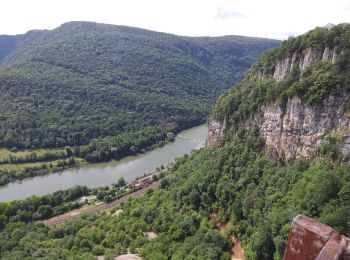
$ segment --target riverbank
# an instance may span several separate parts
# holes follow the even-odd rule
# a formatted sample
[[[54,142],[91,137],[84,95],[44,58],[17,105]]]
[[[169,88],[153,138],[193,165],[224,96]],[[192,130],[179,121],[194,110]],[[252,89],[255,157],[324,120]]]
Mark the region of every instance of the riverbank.
[[[190,137],[185,139],[175,137],[175,141],[164,146],[135,156],[130,156],[117,161],[113,160],[109,162],[94,164],[84,164],[77,168],[72,168],[66,169],[62,172],[29,178],[18,181],[12,182],[0,188],[0,202],[23,199],[33,195],[40,196],[52,193],[59,190],[65,190],[77,185],[85,186],[92,188],[107,186],[118,181],[122,176],[128,183],[138,177],[142,177],[145,173],[154,172],[157,167],[165,166],[171,163],[177,158],[189,153],[193,150],[198,149],[204,146],[205,140],[207,133],[207,125],[202,125],[180,132],[181,136]]]
[[[19,150],[15,147],[11,149],[0,148],[0,187],[8,183],[27,178],[62,171],[67,168],[78,167],[86,163],[84,159],[78,157],[74,157],[70,148],[62,149],[37,149],[27,150],[29,149]]]
[[[12,164],[0,164],[0,187],[12,182],[19,181],[29,178],[37,176],[41,176],[53,173],[61,172],[67,169],[72,168],[76,168],[86,164],[86,161],[81,158],[77,158],[71,157],[71,158],[40,162]]]
[[[177,131],[180,129],[171,129],[175,132],[164,132],[161,136],[157,132],[151,139],[151,141],[146,142],[139,140],[140,146],[131,145],[130,140],[121,138],[124,136],[120,136],[123,147],[111,147],[105,151],[103,156],[91,155],[88,153],[83,151],[87,150],[87,146],[75,147],[74,148],[70,147],[53,149],[29,149],[19,150],[15,147],[10,149],[4,148],[0,148],[0,187],[12,182],[25,180],[23,179],[39,176],[43,176],[48,174],[61,172],[69,168],[77,168],[83,165],[89,165],[99,163],[107,163],[113,160],[119,161],[130,156],[136,156],[155,149],[163,147],[176,140],[174,134],[177,134],[187,130]],[[124,146],[130,142],[130,146],[127,150]],[[109,155],[106,155],[107,151]]]

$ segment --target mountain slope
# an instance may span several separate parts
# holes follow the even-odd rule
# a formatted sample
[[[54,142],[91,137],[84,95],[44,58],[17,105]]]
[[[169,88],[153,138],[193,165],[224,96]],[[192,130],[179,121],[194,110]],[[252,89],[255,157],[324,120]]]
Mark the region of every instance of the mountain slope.
[[[137,135],[145,136],[146,144],[154,144],[151,135],[159,134],[159,139],[164,139],[164,134],[168,131],[174,131],[204,122],[210,106],[220,93],[239,79],[261,51],[276,45],[277,41],[263,39],[234,36],[211,38],[205,37],[197,38],[183,37],[134,28],[85,22],[71,22],[51,31],[29,31],[12,51],[7,54],[0,67],[0,108],[1,112],[0,129],[0,146],[10,147],[15,146],[22,148],[77,146],[89,144],[94,138],[114,137],[122,133],[140,130]],[[96,151],[96,145],[91,145],[84,154]],[[132,141],[137,150],[144,148],[145,144],[139,145]],[[118,146],[116,142],[109,139],[105,143],[113,143]],[[101,150],[95,157],[103,156]],[[105,150],[110,151],[111,146]]]
[[[344,154],[349,153],[350,131],[349,111],[350,69],[350,26],[346,24],[340,24],[330,29],[326,28],[318,28],[311,31],[306,34],[284,42],[280,48],[269,51],[260,57],[257,63],[252,66],[245,79],[237,87],[221,97],[217,103],[213,113],[208,147],[220,145],[221,140],[233,138],[240,128],[257,129],[266,142],[266,153],[275,158],[293,160],[298,157],[313,157],[319,155],[321,144],[328,138],[337,138]]]
[[[21,41],[23,39],[24,35],[13,35],[15,36],[9,35],[0,35],[0,62],[7,56],[14,52],[17,47],[17,43]]]
[[[38,198],[31,198],[24,201],[0,204],[0,227],[6,225],[0,235],[0,256],[5,259],[24,258],[33,259],[37,258],[64,259],[74,258],[92,259],[103,254],[111,258],[124,252],[141,253],[143,259],[231,259],[230,248],[237,239],[243,244],[245,259],[282,259],[291,221],[297,214],[304,214],[334,228],[342,234],[350,236],[350,165],[342,147],[343,138],[350,133],[338,130],[336,123],[330,122],[328,129],[337,135],[323,137],[318,153],[306,159],[302,156],[295,160],[274,160],[267,148],[268,141],[257,124],[248,124],[255,115],[258,120],[268,120],[268,116],[260,117],[263,107],[278,106],[281,111],[299,111],[307,105],[310,113],[324,113],[326,117],[315,117],[315,126],[327,121],[327,107],[321,106],[333,95],[336,104],[342,105],[343,92],[348,92],[349,67],[350,25],[337,25],[334,29],[318,28],[297,38],[285,41],[280,48],[263,54],[244,79],[233,89],[219,99],[213,112],[208,144],[212,149],[204,149],[179,159],[167,169],[169,176],[162,180],[159,189],[148,192],[143,198],[128,201],[120,206],[123,211],[118,217],[108,213],[91,216],[84,216],[55,227],[50,230],[33,221],[34,216],[38,217],[47,212],[38,206]],[[286,73],[284,79],[273,79],[276,69],[286,57],[296,51],[301,54],[309,53],[310,44],[316,44],[324,50],[330,39],[338,44],[329,48],[341,47],[341,53],[334,62],[328,60],[320,61],[317,55],[310,69],[293,76],[293,71]],[[42,197],[43,202],[58,208],[60,200],[50,201],[49,197]],[[158,238],[149,241],[145,235],[146,231],[158,233]],[[277,119],[270,124],[272,130],[283,131]],[[289,99],[299,98],[300,102],[288,109]],[[222,226],[229,227],[222,233],[217,229]],[[298,135],[297,125],[290,134]],[[344,117],[347,110],[342,108],[339,113]],[[328,84],[330,80],[336,80],[336,84]],[[305,127],[302,131],[310,131]]]

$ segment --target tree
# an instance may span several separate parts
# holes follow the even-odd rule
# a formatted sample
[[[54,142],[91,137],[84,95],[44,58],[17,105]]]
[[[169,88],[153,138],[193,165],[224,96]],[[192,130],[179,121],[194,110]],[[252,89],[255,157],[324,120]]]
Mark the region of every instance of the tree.
[[[103,255],[104,253],[104,247],[100,245],[95,245],[94,247],[93,245],[92,253],[96,256]]]
[[[108,195],[104,197],[103,200],[105,203],[109,203],[113,201],[112,197],[109,195]]]
[[[2,215],[0,215],[0,230],[4,228],[5,224],[5,217]]]
[[[167,179],[162,179],[159,187],[162,189],[166,189],[170,184],[169,180]]]
[[[97,199],[99,200],[103,200],[105,196],[105,192],[103,190],[99,190],[97,194]]]
[[[38,219],[42,219],[47,218],[51,216],[53,212],[52,207],[51,205],[40,205],[36,213],[34,214],[36,214],[36,218]]]
[[[120,177],[118,180],[117,185],[120,187],[122,187],[126,185],[127,183],[125,179],[123,178],[125,177]]]
[[[67,146],[65,148],[67,157],[69,157],[73,156],[73,151],[71,147]]]

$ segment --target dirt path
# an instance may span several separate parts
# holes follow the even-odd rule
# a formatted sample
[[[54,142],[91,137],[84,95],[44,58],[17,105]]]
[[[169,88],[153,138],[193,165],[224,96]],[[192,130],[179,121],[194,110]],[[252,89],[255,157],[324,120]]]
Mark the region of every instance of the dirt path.
[[[233,236],[232,238],[233,242],[231,246],[231,260],[244,260],[244,253],[240,243],[238,241],[237,242]]]
[[[69,212],[59,216],[54,217],[50,219],[41,222],[45,225],[49,227],[59,224],[60,224],[66,221],[75,217],[77,217],[83,214],[91,214],[99,212],[108,209],[121,203],[129,199],[129,197],[138,197],[144,194],[147,190],[157,188],[160,184],[160,180],[156,182],[135,192],[129,194],[124,196],[119,199],[115,200],[110,203],[102,203],[98,205],[94,206],[88,206],[75,210]]]
[[[238,240],[233,236],[231,238],[231,260],[244,260],[244,252],[242,247]],[[217,224],[218,229],[221,234],[224,234],[227,230],[231,228],[231,222],[226,222],[228,223],[221,224]]]

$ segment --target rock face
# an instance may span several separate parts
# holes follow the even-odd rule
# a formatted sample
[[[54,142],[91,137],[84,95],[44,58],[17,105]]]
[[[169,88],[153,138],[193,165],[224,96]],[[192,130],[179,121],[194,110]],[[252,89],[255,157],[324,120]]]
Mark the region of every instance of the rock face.
[[[302,52],[296,51],[291,55],[279,60],[275,67],[273,77],[276,81],[280,81],[286,78],[289,72],[292,70],[293,66],[297,65],[302,73],[308,68],[312,67],[314,65],[319,61],[328,61],[334,63],[343,50],[339,47],[332,48],[328,47],[324,47],[315,44],[311,47],[307,49]],[[262,74],[259,71],[257,74],[258,75]]]
[[[206,147],[211,148],[213,148],[221,145],[221,144],[224,140],[225,133],[227,125],[226,123],[226,119],[222,120],[224,121],[217,120],[214,118],[213,118],[209,121],[208,134],[206,141]]]
[[[304,103],[297,97],[288,100],[285,113],[277,106],[272,104],[261,107],[260,117],[255,125],[260,131],[266,142],[266,152],[273,157],[283,157],[287,160],[292,160],[301,156],[306,157],[315,155],[319,147],[325,139],[325,135],[334,130],[341,134],[350,135],[350,123],[349,119],[343,117],[345,107],[349,97],[348,93],[337,97],[331,95],[324,101],[322,106],[318,107],[312,107]],[[342,152],[349,153],[349,147],[344,147]]]
[[[275,104],[264,104],[245,121],[241,125],[248,129],[258,129],[261,135],[265,140],[265,145],[266,153],[273,158],[284,158],[289,161],[299,157],[307,157],[316,155],[318,149],[324,140],[326,135],[333,131],[345,138],[345,144],[342,148],[343,153],[350,153],[350,120],[343,114],[346,108],[346,104],[350,97],[349,93],[345,93],[341,96],[335,96],[331,95],[325,100],[321,106],[314,107],[302,102],[300,98],[296,96],[288,100],[285,111]],[[207,148],[215,147],[220,145],[225,137],[225,133],[228,127],[226,121],[221,122],[213,118],[209,125],[209,132],[207,142]]]
[[[287,57],[287,58],[280,60],[277,64],[275,68],[274,74],[273,76],[275,80],[280,81],[284,79],[291,69],[295,62],[295,59],[293,64],[291,61],[292,61],[290,57]]]
[[[315,106],[311,106],[296,96],[289,98],[284,109],[273,103],[263,104],[256,111],[252,111],[250,116],[237,124],[248,129],[258,129],[261,135],[265,140],[266,154],[273,158],[283,158],[288,161],[293,160],[299,157],[311,157],[317,155],[320,145],[324,142],[326,135],[336,131],[337,136],[345,140],[341,151],[345,154],[350,153],[350,116],[346,114],[350,93],[344,93],[340,94],[331,94],[325,99],[321,105]],[[313,66],[320,61],[326,61],[334,63],[344,50],[340,46],[332,48],[318,44],[314,44],[305,50],[296,51],[288,56],[281,59],[276,63],[273,74],[265,75],[263,71],[256,70],[248,80],[259,81],[266,77],[272,77],[277,81],[283,81],[291,71],[293,66],[297,66],[302,73]],[[227,114],[224,120],[220,121],[213,116],[209,123],[209,132],[206,144],[206,147],[210,148],[219,146],[231,136],[235,135],[235,129],[231,129],[228,123],[231,115]]]

